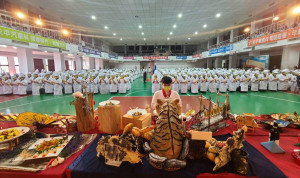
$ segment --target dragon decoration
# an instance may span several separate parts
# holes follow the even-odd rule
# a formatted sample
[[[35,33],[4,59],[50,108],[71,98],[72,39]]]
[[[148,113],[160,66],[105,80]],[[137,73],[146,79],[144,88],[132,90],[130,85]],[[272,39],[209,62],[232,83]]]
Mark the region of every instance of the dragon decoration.
[[[215,167],[212,169],[215,171],[224,166],[232,160],[231,152],[240,153],[242,152],[237,150],[241,150],[247,129],[246,126],[233,133],[233,137],[229,137],[226,141],[218,141],[214,138],[208,141],[200,140],[191,140],[189,132],[184,132],[180,117],[181,111],[178,99],[166,99],[162,100],[158,99],[156,108],[156,112],[159,113],[157,121],[155,126],[151,126],[141,129],[134,127],[132,123],[125,126],[122,136],[108,136],[100,138],[96,149],[98,153],[98,157],[102,156],[108,159],[120,161],[127,161],[133,164],[141,163],[141,155],[144,155],[152,166],[158,169],[169,171],[175,171],[183,168],[186,166],[188,158],[193,159],[208,159],[215,163]],[[245,175],[247,172],[247,159],[240,157],[242,163],[235,171]],[[112,149],[113,145],[118,146],[118,151]],[[105,144],[109,145],[110,149],[105,149]],[[114,152],[119,152],[116,154],[111,154]],[[111,155],[120,155],[115,157]],[[109,155],[108,152],[112,152]]]

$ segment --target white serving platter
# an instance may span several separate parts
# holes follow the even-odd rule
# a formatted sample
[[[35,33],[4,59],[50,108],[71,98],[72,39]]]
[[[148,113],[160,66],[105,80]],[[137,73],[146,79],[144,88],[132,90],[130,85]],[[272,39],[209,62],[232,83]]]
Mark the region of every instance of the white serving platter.
[[[13,128],[9,128],[0,130],[0,132],[2,132],[6,130],[14,129],[18,129],[21,133],[21,134],[12,138],[1,141],[0,140],[0,144],[8,142],[13,140],[27,133],[28,131],[29,133],[30,128],[28,127],[11,127]]]
[[[71,135],[69,135],[67,139],[61,144],[60,143],[59,147],[55,148],[55,152],[49,151],[48,150],[47,154],[41,153],[41,154],[30,156],[32,157],[25,158],[25,160],[38,159],[42,158],[57,157],[60,153],[66,146],[69,143],[73,136]],[[45,138],[37,140],[37,141],[28,148],[28,150],[34,149],[35,150],[37,146],[38,145],[42,143],[44,141],[49,141],[53,139],[63,139],[63,137],[53,137],[49,138]]]
[[[140,116],[144,115],[148,112],[144,109],[132,109],[128,111],[127,114],[132,116],[137,117],[137,116],[138,115],[132,115],[136,112],[139,112],[143,114],[139,115],[138,116]]]

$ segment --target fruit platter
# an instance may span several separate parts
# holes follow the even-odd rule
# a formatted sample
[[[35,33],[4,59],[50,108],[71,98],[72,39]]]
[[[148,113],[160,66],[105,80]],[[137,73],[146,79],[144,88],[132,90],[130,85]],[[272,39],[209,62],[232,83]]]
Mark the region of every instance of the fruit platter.
[[[27,133],[30,129],[27,127],[14,127],[12,128],[0,130],[0,144],[15,140],[17,138]]]
[[[38,159],[42,158],[57,157],[60,153],[66,146],[69,143],[73,136],[67,136],[65,137],[59,137],[45,138],[37,140],[36,142],[29,147],[26,156],[24,153],[22,156],[24,160]]]

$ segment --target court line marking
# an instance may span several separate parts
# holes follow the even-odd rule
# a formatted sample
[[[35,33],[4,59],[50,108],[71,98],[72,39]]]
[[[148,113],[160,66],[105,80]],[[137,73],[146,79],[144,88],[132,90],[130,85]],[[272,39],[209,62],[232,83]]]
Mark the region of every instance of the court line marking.
[[[5,109],[12,108],[20,106],[32,104],[46,101],[57,99],[68,97],[74,97],[72,95],[68,95],[66,96],[58,97],[50,99],[43,100],[32,102],[30,102],[18,105],[10,106],[11,107],[0,108],[0,110]]]
[[[289,100],[278,98],[266,96],[260,95],[250,94],[246,94],[248,95],[260,97],[268,98],[278,100],[290,102],[295,103],[299,103],[300,105],[300,102],[296,101]]]
[[[1,102],[0,103],[0,104],[3,103],[16,100],[25,98],[29,96],[33,96],[32,95],[28,95],[26,96],[22,96],[22,97],[9,100]]]

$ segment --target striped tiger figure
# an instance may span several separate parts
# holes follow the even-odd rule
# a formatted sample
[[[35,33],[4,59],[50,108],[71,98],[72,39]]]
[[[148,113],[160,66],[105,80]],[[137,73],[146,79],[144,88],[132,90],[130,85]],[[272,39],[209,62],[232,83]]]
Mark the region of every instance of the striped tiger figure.
[[[156,112],[159,114],[153,134],[152,138],[150,141],[150,146],[153,150],[156,155],[170,159],[178,159],[182,148],[183,140],[181,120],[178,118],[181,113],[181,108],[179,104],[179,99],[165,99],[163,100],[157,99]]]

